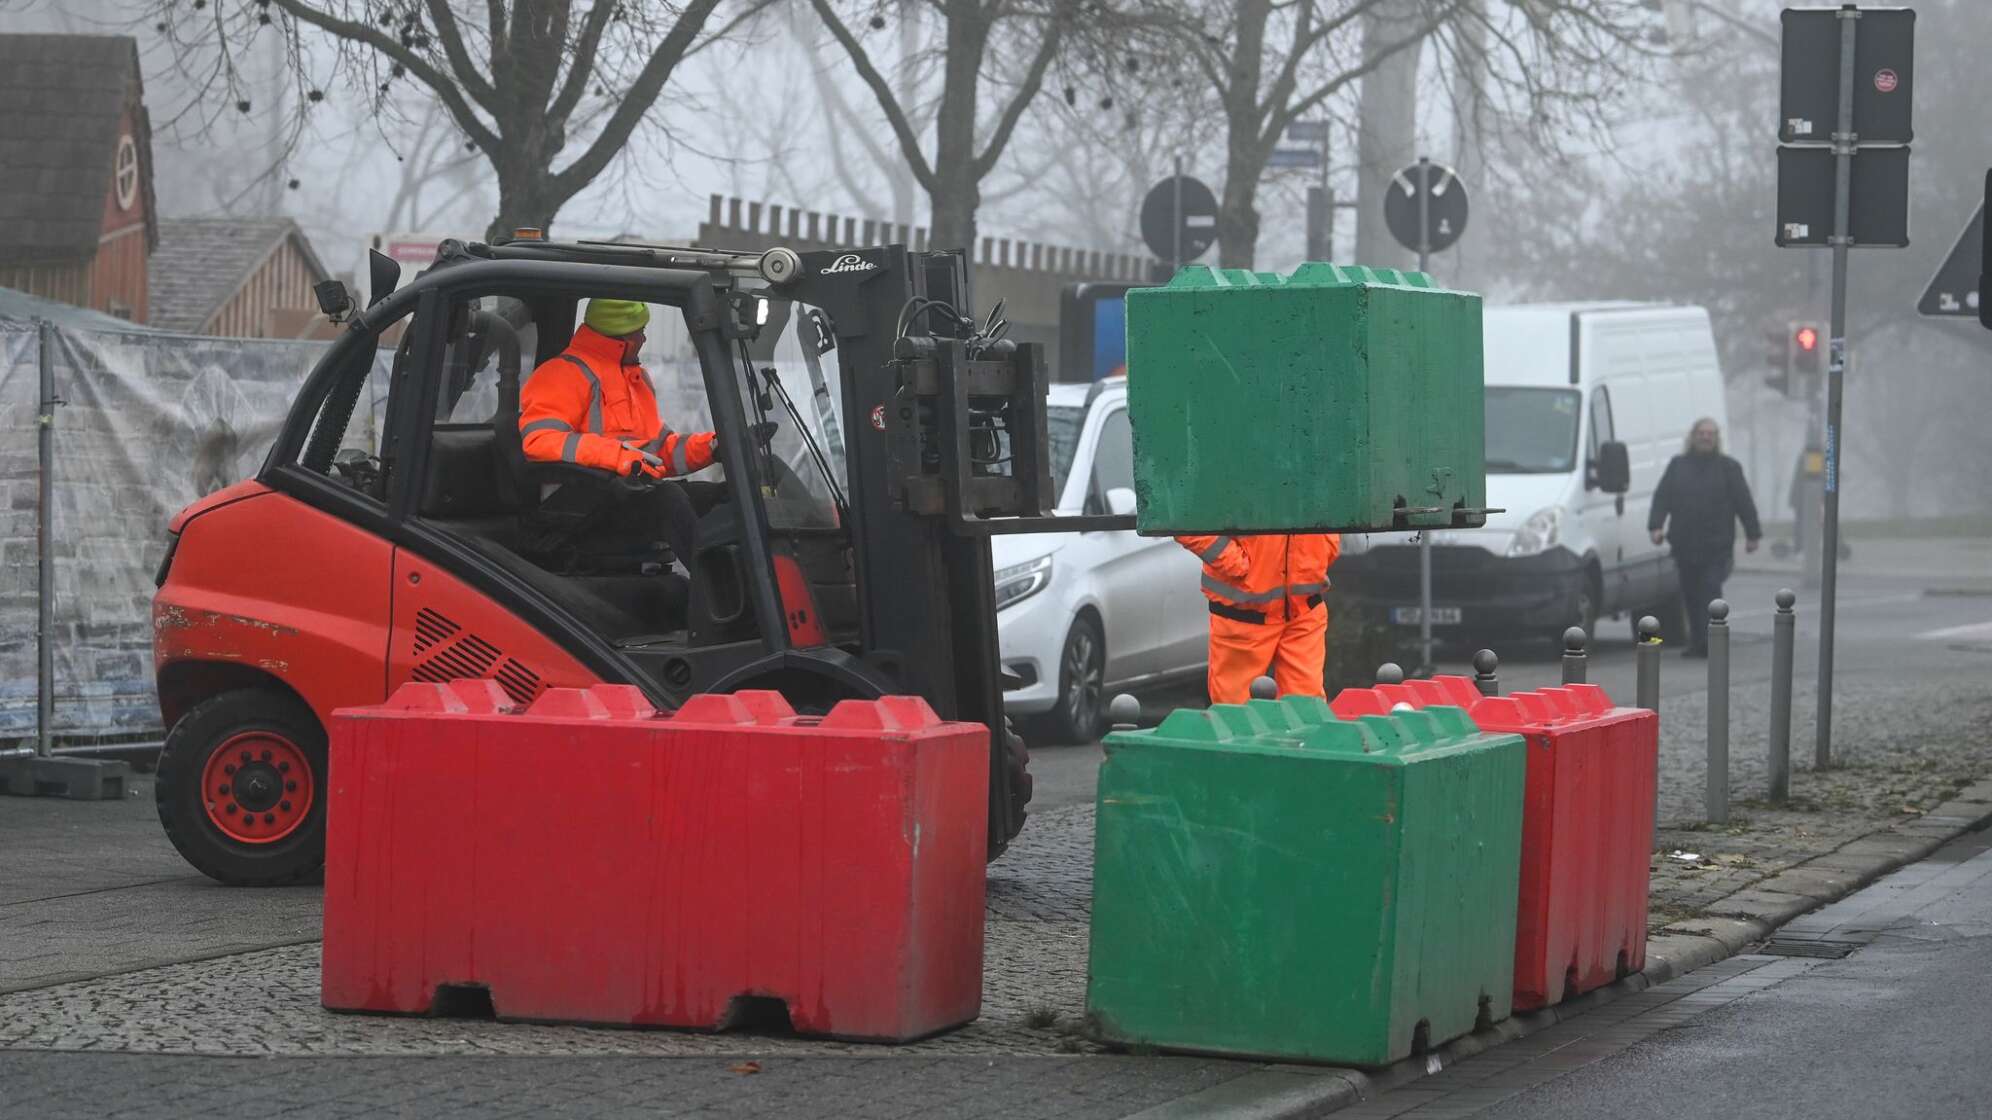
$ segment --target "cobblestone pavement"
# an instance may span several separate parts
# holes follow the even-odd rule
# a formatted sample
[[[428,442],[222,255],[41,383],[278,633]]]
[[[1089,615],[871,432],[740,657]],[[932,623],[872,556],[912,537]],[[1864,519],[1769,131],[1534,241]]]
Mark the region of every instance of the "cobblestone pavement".
[[[1092,807],[1082,806],[1035,816],[1011,852],[991,868],[982,1017],[965,1028],[905,1048],[748,1034],[606,1029],[442,1019],[344,1015],[325,1012],[319,1005],[319,947],[314,943],[164,966],[0,996],[0,1048],[121,1050],[208,1055],[407,1055],[452,1054],[567,1055],[1056,1055],[1092,1049],[1076,1037],[1084,996],[1090,893]],[[231,900],[255,892],[228,892]]]
[[[0,1080],[6,1084],[6,1114],[40,1120],[99,1120],[136,1116],[150,1120],[199,1120],[246,1115],[284,1120],[403,1117],[425,1119],[584,1116],[594,1120],[651,1120],[656,1117],[772,1117],[827,1116],[863,1120],[1057,1117],[1066,1120],[1120,1117],[1243,1077],[1258,1068],[1246,1063],[1186,1058],[1015,1058],[919,1057],[887,1062],[824,1058],[679,1058],[630,1057],[226,1058],[192,1062],[154,1055],[0,1052]]]

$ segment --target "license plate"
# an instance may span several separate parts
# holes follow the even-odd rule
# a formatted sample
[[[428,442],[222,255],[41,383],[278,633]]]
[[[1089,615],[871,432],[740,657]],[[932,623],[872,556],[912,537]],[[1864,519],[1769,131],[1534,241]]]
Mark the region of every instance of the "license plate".
[[[1394,624],[1405,625],[1419,625],[1422,620],[1422,608],[1411,606],[1409,607],[1394,607],[1391,611],[1391,620]],[[1433,625],[1458,625],[1461,621],[1461,609],[1456,607],[1433,607],[1432,612]]]

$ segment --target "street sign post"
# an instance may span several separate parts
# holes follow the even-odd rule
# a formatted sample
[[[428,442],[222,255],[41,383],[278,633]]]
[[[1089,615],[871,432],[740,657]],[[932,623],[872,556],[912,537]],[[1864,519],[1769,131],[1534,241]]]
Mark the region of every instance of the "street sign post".
[[[1841,478],[1843,393],[1849,350],[1846,334],[1848,252],[1853,247],[1907,245],[1907,145],[1913,137],[1912,120],[1914,10],[1902,8],[1876,9],[1848,4],[1835,8],[1786,9],[1782,14],[1777,245],[1816,246],[1821,225],[1833,259],[1823,452],[1823,539],[1818,555],[1821,566],[1821,626],[1819,643],[1815,767],[1830,766]],[[1831,166],[1830,207],[1820,204],[1828,162]]]
[[[1830,247],[1835,210],[1836,157],[1831,148],[1788,146],[1778,148],[1777,246],[1784,247]],[[1852,158],[1850,213],[1852,248],[1908,246],[1908,176],[1910,149],[1906,147],[1862,148]]]
[[[1183,174],[1178,160],[1176,174],[1156,184],[1145,197],[1140,214],[1140,226],[1146,245],[1158,258],[1171,262],[1172,271],[1204,254],[1216,240],[1218,206],[1214,195],[1201,181]]]
[[[1933,276],[1917,304],[1918,314],[1931,317],[1982,318],[1983,310],[1985,265],[1982,258],[1985,239],[1985,207],[1981,204]]]
[[[1465,229],[1468,216],[1467,194],[1463,184],[1452,169],[1421,157],[1418,163],[1405,167],[1394,176],[1385,192],[1385,221],[1392,235],[1406,248],[1425,255],[1447,249],[1457,241]],[[1426,268],[1425,261],[1421,259],[1420,272]]]
[[[1268,169],[1316,168],[1320,166],[1321,154],[1318,148],[1275,148],[1269,153],[1267,164]]]
[[[1418,272],[1428,272],[1430,253],[1444,250],[1456,242],[1466,227],[1468,212],[1466,189],[1453,170],[1423,157],[1396,173],[1385,191],[1384,212],[1387,227],[1401,245],[1418,253]],[[1428,678],[1434,671],[1432,625],[1433,621],[1431,530],[1420,530],[1420,663],[1417,675]]]

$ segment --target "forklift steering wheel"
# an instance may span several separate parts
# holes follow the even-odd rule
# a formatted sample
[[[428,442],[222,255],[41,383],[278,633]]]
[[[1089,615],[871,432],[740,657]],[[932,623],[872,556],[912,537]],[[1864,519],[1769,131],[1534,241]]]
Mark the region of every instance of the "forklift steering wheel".
[[[653,477],[640,470],[616,475],[618,487],[627,493],[636,494],[648,493],[667,480],[663,477]]]

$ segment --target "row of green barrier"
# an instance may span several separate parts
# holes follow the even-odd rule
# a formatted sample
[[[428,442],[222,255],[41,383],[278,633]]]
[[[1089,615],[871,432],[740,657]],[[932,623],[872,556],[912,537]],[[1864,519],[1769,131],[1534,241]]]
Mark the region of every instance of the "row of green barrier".
[[[1643,964],[1648,835],[1657,722],[1650,712],[1617,708],[1591,685],[1475,700],[1468,680],[1446,677],[1412,690],[1350,690],[1334,703],[1299,697],[1172,712],[1156,729],[1109,734],[1099,788],[1087,1010],[1105,1040],[1167,1049],[1367,1066],[1388,1064],[1510,1016],[1612,980]]]

